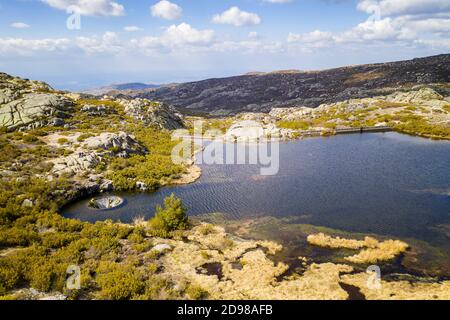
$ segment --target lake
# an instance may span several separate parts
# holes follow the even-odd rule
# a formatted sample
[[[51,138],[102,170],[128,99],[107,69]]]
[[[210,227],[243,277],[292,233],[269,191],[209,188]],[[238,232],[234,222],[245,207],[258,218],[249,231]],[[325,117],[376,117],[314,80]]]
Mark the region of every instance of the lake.
[[[237,219],[256,216],[299,217],[305,223],[353,232],[368,233],[398,237],[410,237],[426,241],[440,247],[449,247],[449,240],[445,233],[436,231],[436,226],[448,225],[450,221],[450,142],[436,141],[389,132],[343,135],[284,142],[280,144],[280,172],[273,176],[259,176],[259,165],[202,165],[202,177],[194,184],[162,188],[153,194],[137,193],[133,194],[119,193],[126,201],[123,207],[106,211],[95,211],[87,207],[88,198],[71,204],[63,209],[63,216],[92,222],[109,219],[131,222],[133,218],[141,216],[148,218],[153,217],[155,205],[163,203],[163,199],[172,193],[182,198],[191,215],[221,212]]]

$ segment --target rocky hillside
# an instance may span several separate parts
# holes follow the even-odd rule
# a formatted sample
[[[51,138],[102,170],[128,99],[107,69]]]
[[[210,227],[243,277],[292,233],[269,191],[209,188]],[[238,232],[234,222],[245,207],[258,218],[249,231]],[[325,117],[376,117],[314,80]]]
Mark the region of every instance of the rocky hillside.
[[[208,113],[214,115],[221,115],[234,114],[244,111],[268,112],[275,107],[289,107],[296,106],[317,107],[322,104],[347,100],[353,98],[363,98],[381,95],[388,95],[402,88],[410,88],[418,85],[450,82],[450,54],[397,62],[346,67],[321,71],[302,72],[298,71],[263,73],[252,73],[246,75],[166,86],[156,89],[120,92],[114,92],[115,95],[145,98],[165,102],[194,113]]]
[[[122,113],[142,122],[146,125],[153,125],[163,129],[171,130],[184,127],[182,116],[172,107],[163,103],[155,102],[145,99],[120,99],[116,101],[112,99],[94,100],[92,96],[84,94],[73,94],[65,92],[56,91],[44,82],[18,78],[0,72],[0,127],[5,127],[10,131],[18,129],[24,131],[47,126],[64,127],[68,129],[77,122],[76,118],[82,115],[92,118],[114,114]]]

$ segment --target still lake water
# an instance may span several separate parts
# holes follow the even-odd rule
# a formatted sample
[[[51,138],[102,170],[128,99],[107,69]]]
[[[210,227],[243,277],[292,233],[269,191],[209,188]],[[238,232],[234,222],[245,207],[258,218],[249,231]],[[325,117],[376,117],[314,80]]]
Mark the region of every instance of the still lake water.
[[[435,226],[450,224],[450,142],[434,141],[390,132],[344,135],[326,138],[315,138],[280,143],[280,169],[278,174],[273,176],[259,176],[259,167],[255,165],[202,165],[202,177],[194,184],[163,188],[152,194],[119,194],[126,199],[126,204],[119,208],[107,211],[95,211],[87,207],[88,200],[81,200],[63,208],[63,216],[92,222],[109,219],[130,222],[136,217],[143,216],[149,218],[153,216],[155,205],[163,203],[163,199],[172,193],[182,198],[191,215],[221,212],[236,218],[265,215],[281,217],[288,216],[302,216],[303,223],[318,225],[347,231],[421,239],[439,246],[449,247],[449,239],[441,232],[436,232]]]

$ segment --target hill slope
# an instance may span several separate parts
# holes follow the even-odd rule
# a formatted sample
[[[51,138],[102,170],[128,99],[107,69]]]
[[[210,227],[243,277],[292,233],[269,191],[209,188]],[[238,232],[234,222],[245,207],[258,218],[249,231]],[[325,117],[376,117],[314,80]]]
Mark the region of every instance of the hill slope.
[[[139,83],[125,83],[121,84],[114,84],[107,86],[102,87],[88,90],[84,91],[85,94],[100,95],[102,95],[106,93],[117,91],[136,90],[140,90],[151,89],[160,87],[160,85],[149,84]]]
[[[273,107],[301,106],[316,107],[324,103],[331,103],[352,98],[361,98],[391,93],[400,87],[410,87],[415,85],[437,83],[450,82],[450,54],[397,62],[354,66],[318,71],[303,72],[299,71],[262,73],[255,73],[227,78],[213,79],[161,87],[162,88],[122,92],[113,92],[114,95],[124,95],[162,101],[183,109],[189,109],[193,112],[205,112],[218,115],[234,114],[243,111],[256,111],[269,112]]]

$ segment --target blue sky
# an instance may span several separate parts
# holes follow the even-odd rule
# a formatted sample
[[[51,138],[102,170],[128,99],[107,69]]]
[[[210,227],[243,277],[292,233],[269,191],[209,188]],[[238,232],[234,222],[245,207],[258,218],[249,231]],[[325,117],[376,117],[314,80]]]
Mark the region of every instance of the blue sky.
[[[450,0],[189,0],[139,0],[0,0],[0,71],[28,78],[45,80],[57,88],[79,90],[113,83],[132,82],[161,83],[180,82],[241,74],[252,71],[267,71],[285,69],[311,70],[347,65],[397,60],[450,52]],[[67,29],[67,20],[74,17],[80,19],[81,25],[73,30]]]

